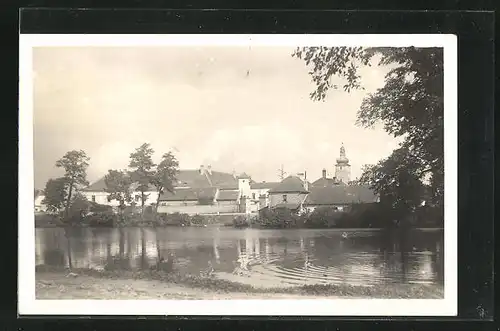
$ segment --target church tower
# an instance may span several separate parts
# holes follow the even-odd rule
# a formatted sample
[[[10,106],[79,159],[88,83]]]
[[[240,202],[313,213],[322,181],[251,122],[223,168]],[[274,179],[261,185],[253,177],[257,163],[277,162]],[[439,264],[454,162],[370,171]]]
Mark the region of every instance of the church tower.
[[[345,149],[343,145],[343,143],[340,149],[340,157],[336,159],[335,172],[335,176],[338,181],[344,184],[348,184],[350,180],[351,172],[351,167],[349,163],[349,159],[346,156]]]

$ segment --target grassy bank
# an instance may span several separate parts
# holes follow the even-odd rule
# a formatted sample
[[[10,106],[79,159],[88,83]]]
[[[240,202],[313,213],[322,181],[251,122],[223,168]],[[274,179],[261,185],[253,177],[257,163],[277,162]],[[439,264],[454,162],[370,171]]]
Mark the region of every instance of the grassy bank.
[[[156,280],[130,279],[117,279],[97,277],[82,275],[75,277],[67,277],[63,274],[59,273],[43,273],[37,274],[36,285],[36,296],[37,300],[131,300],[213,300],[268,299],[315,299],[314,296],[291,294],[270,293],[218,292],[202,289],[190,288],[186,286],[163,282]]]
[[[183,275],[179,273],[167,273],[153,270],[147,271],[100,271],[89,269],[75,269],[71,271],[79,277],[90,277],[96,281],[100,279],[110,279],[128,281],[132,284],[135,280],[161,282],[173,286],[179,286],[216,294],[224,294],[241,293],[259,295],[283,294],[305,296],[339,297],[354,298],[359,297],[395,299],[433,299],[443,298],[443,291],[440,287],[411,284],[393,284],[374,286],[329,285],[306,285],[289,287],[261,288],[236,282],[214,278],[191,275]],[[37,280],[55,274],[65,278],[66,270],[44,267],[38,267],[36,271]]]

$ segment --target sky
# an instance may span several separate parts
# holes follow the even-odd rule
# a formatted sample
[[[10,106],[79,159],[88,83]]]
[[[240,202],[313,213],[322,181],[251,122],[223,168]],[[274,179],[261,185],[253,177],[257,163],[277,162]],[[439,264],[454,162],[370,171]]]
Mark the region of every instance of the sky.
[[[356,114],[364,97],[382,87],[388,68],[379,66],[363,67],[360,72],[364,91],[329,91],[325,102],[314,102],[308,96],[315,88],[304,62],[291,56],[294,49],[287,47],[243,47],[145,46],[139,47],[46,47],[33,49],[34,93],[34,173],[36,188],[43,188],[47,180],[62,175],[62,170],[55,167],[55,162],[70,150],[84,150],[90,158],[88,180],[92,182],[104,176],[109,169],[127,169],[130,152],[146,141],[156,150],[155,161],[159,161],[162,154],[171,151],[177,156],[181,169],[196,169],[203,165],[211,165],[213,170],[238,173],[246,172],[256,181],[278,181],[278,170],[282,165],[287,175],[306,171],[308,180],[313,181],[321,176],[323,167],[333,177],[335,161],[343,143],[351,165],[352,179],[361,175],[361,167],[366,164],[372,164],[387,156],[397,147],[398,141],[384,132],[380,125],[372,129],[355,126]]]

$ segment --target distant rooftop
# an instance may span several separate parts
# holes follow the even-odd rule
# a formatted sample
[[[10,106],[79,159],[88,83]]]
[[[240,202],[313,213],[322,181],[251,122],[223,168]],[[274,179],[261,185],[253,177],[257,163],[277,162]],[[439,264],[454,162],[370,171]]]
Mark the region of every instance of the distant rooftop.
[[[226,189],[238,189],[238,181],[232,174],[204,169],[202,171],[198,169],[188,169],[186,170],[180,170],[177,176],[177,183],[173,184],[176,187],[204,188],[213,187],[218,187]],[[98,192],[102,192],[106,191],[105,176],[90,185],[83,191]],[[156,189],[153,185],[149,185],[149,191],[156,191]]]
[[[279,182],[255,182],[250,184],[251,189],[272,189],[276,187],[281,183]]]
[[[289,193],[291,192],[306,193],[308,192],[305,187],[305,182],[300,179],[299,177],[295,176],[289,176],[282,181],[275,187],[270,190],[269,193]]]
[[[377,202],[378,196],[368,186],[362,185],[334,185],[336,186],[324,187],[311,187],[310,192],[303,205],[330,205],[341,204],[364,203],[370,203]]]

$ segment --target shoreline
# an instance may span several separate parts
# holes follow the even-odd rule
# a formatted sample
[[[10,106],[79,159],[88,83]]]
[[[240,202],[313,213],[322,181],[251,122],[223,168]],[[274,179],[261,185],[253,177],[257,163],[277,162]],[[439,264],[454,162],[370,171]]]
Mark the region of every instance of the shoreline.
[[[239,298],[268,299],[316,299],[320,298],[337,299],[343,298],[350,299],[368,298],[389,299],[444,299],[444,290],[442,286],[432,285],[406,284],[394,284],[367,286],[338,285],[330,284],[321,285],[275,286],[257,287],[246,283],[212,277],[204,277],[154,271],[113,271],[86,269],[73,269],[71,273],[62,269],[38,267],[35,274],[37,299],[104,299],[123,298],[130,299],[131,295],[135,298],[192,299],[235,299]],[[138,291],[143,294],[128,294],[130,292]]]
[[[209,224],[205,226],[193,225],[182,227],[183,226],[171,225],[156,226],[144,225],[145,226],[137,225],[116,226],[110,227],[106,227],[102,226],[98,227],[94,227],[85,225],[76,226],[60,225],[53,224],[49,225],[43,225],[39,226],[35,225],[35,229],[46,229],[61,228],[80,229],[84,228],[95,229],[117,229],[138,228],[151,229],[174,228],[211,228],[215,227],[224,228],[228,228],[240,230],[250,229],[257,230],[322,230],[357,231],[381,231],[385,228],[359,228],[345,227],[347,228],[336,227],[298,228],[282,228],[260,227],[236,227],[231,225],[221,224]],[[410,230],[427,231],[443,231],[444,227],[415,227]]]

